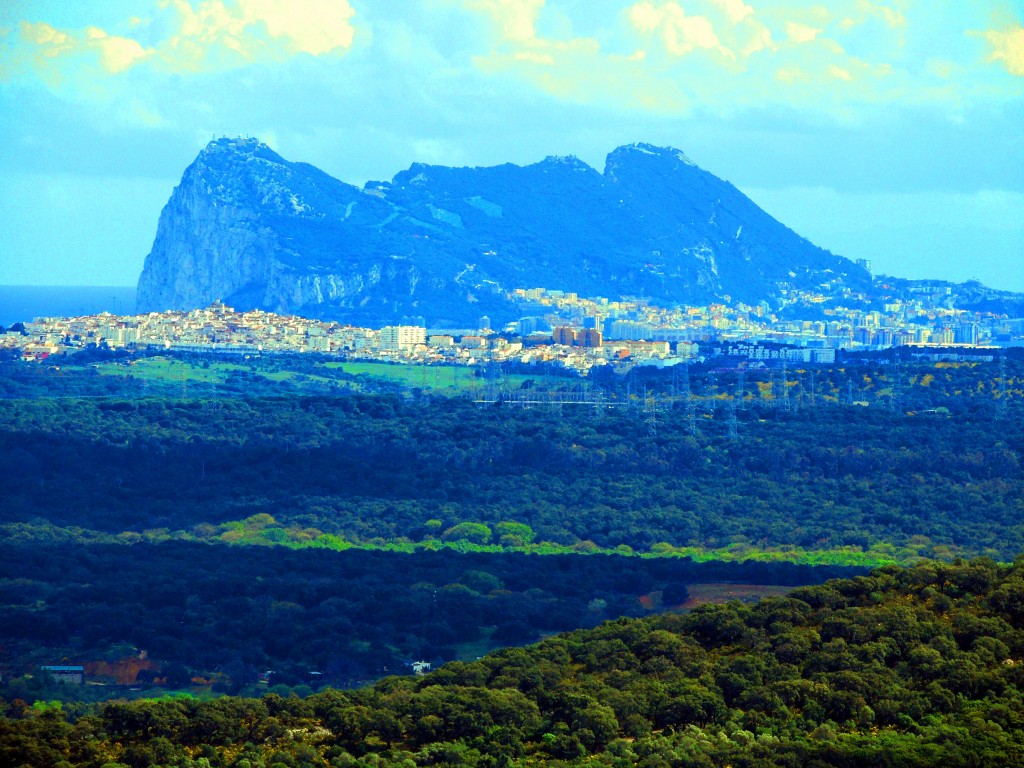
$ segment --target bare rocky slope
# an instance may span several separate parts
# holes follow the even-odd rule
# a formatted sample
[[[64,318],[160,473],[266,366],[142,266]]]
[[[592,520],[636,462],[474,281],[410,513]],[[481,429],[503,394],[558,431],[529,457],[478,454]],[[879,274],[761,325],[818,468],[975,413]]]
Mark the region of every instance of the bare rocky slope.
[[[852,262],[817,247],[776,221],[730,184],[699,168],[677,150],[641,144],[614,149],[602,174],[574,157],[551,157],[526,167],[453,168],[415,164],[389,182],[370,182],[361,189],[335,179],[307,164],[288,162],[256,139],[219,139],[211,142],[188,168],[163,211],[138,286],[138,310],[190,309],[220,299],[240,309],[256,308],[376,325],[419,318],[435,326],[472,326],[483,313],[500,322],[517,314],[506,293],[517,286],[557,288],[593,296],[646,296],[660,303],[702,302],[727,297],[753,302],[778,296],[780,289],[843,285],[863,289],[871,284],[868,272]]]

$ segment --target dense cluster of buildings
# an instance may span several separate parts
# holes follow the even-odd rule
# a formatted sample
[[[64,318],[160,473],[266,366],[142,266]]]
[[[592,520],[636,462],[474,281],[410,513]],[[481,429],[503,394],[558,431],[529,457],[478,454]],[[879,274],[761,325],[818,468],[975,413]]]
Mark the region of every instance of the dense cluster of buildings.
[[[578,331],[593,328],[600,330],[605,339],[633,339],[703,342],[757,341],[811,348],[850,349],[883,349],[895,346],[1007,346],[1024,344],[1024,319],[969,312],[955,308],[951,288],[945,287],[926,292],[916,292],[911,299],[892,299],[878,310],[845,307],[823,295],[800,292],[776,302],[774,307],[763,301],[754,306],[739,303],[663,308],[642,299],[583,298],[574,293],[541,289],[517,289],[509,295],[522,306],[526,316],[513,328],[523,334],[546,324],[565,324]],[[806,320],[789,319],[784,315],[800,313],[785,310],[792,305],[811,308],[818,319]],[[852,305],[864,306],[863,297],[850,297]]]
[[[603,341],[595,327],[578,333],[567,325],[545,333],[535,333],[524,339],[497,333],[486,327],[480,329],[429,333],[424,326],[400,325],[374,329],[253,310],[240,313],[220,302],[203,309],[120,316],[108,313],[72,318],[41,318],[0,336],[0,347],[17,348],[25,358],[36,359],[89,347],[240,355],[270,353],[316,353],[344,355],[349,358],[382,360],[424,364],[439,363],[471,365],[486,362],[550,363],[584,371],[601,364],[651,362],[659,364],[693,354],[696,345],[676,345],[675,350],[668,342],[640,340]]]
[[[73,318],[41,318],[0,336],[0,347],[17,348],[25,358],[37,358],[91,346],[229,354],[293,353],[306,352],[425,364],[440,363],[471,365],[486,362],[550,363],[585,372],[596,366],[669,365],[698,356],[700,343],[714,342],[721,352],[755,361],[834,362],[837,349],[877,349],[902,345],[975,347],[996,344],[1024,344],[1024,320],[973,314],[918,300],[888,304],[883,311],[822,309],[823,320],[784,320],[764,302],[756,306],[716,304],[700,307],[661,308],[640,299],[588,299],[570,292],[540,289],[517,289],[508,295],[525,312],[521,318],[495,333],[488,317],[481,317],[476,329],[446,330],[411,324],[374,329],[255,310],[239,312],[219,302],[203,309],[122,316],[109,313]]]

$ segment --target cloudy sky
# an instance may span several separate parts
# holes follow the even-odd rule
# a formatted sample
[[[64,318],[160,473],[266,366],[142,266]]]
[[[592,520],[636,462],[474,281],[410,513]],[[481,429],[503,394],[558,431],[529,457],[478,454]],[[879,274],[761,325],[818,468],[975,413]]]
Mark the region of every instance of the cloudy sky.
[[[870,259],[875,273],[966,280],[1024,292],[1024,2],[1019,0],[249,0],[1,0],[0,5],[0,284],[134,285],[152,241],[160,210],[185,167],[212,136],[257,135],[288,159],[307,161],[354,185],[389,178],[415,161],[468,166],[535,162],[549,155],[576,155],[601,171],[606,154],[620,144],[642,141],[681,148],[702,167],[732,182],[781,221],[823,247],[849,257]]]

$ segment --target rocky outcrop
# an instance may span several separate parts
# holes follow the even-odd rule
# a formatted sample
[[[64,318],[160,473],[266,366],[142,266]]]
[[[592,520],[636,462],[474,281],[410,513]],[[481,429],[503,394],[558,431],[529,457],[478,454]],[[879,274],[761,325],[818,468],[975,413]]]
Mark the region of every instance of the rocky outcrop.
[[[256,307],[290,309],[309,300],[299,286],[303,271],[287,264],[301,262],[301,255],[291,249],[287,238],[275,225],[275,220],[321,221],[337,213],[337,207],[348,196],[358,196],[359,190],[325,176],[304,185],[308,202],[291,189],[296,175],[292,166],[256,140],[221,140],[211,142],[187,169],[160,216],[156,237],[139,281],[137,302],[140,310],[184,309],[204,305],[217,298],[229,299],[246,308]]]
[[[306,164],[288,162],[255,139],[222,139],[211,142],[190,166],[161,214],[157,234],[138,284],[138,310],[189,309],[220,299],[240,309],[258,308],[372,325],[421,318],[433,325],[467,325],[484,313],[499,321],[513,316],[505,292],[516,287],[555,287],[588,295],[644,295],[665,303],[701,302],[726,296],[751,302],[774,297],[784,288],[806,288],[837,282],[856,287],[870,284],[867,272],[849,261],[817,248],[777,222],[731,185],[698,168],[679,151],[640,144],[618,148],[610,154],[603,174],[573,157],[553,157],[526,167],[452,168],[415,164],[389,182],[371,182],[361,189],[339,181]]]

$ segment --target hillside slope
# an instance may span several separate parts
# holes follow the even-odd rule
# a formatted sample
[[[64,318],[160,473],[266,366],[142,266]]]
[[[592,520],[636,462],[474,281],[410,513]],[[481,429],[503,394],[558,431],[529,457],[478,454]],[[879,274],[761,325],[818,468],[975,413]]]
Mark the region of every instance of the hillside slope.
[[[472,663],[452,663],[424,677],[389,678],[366,690],[321,692],[308,698],[219,699],[209,702],[175,700],[110,704],[71,725],[57,712],[36,713],[15,702],[0,725],[0,762],[6,765],[97,765],[113,759],[131,766],[197,764],[185,761],[202,756],[210,765],[367,766],[405,765],[826,766],[1024,765],[1024,561],[1005,567],[980,560],[956,565],[922,564],[908,570],[887,568],[865,576],[797,590],[750,607],[734,603],[649,619],[622,620],[550,639],[530,648],[504,650]]]
[[[482,313],[503,321],[515,315],[504,294],[515,287],[547,286],[590,295],[642,295],[667,304],[731,298],[753,302],[777,296],[781,289],[843,285],[863,288],[871,284],[867,271],[806,241],[765,213],[733,186],[696,166],[678,150],[641,144],[620,147],[609,154],[603,174],[573,157],[551,157],[526,167],[452,168],[415,164],[389,182],[370,182],[361,189],[336,180],[308,164],[289,162],[255,139],[218,139],[209,144],[185,172],[163,212],[138,285],[138,310],[190,309],[220,299],[240,309],[259,308],[373,325],[419,318],[435,326],[474,325]]]

